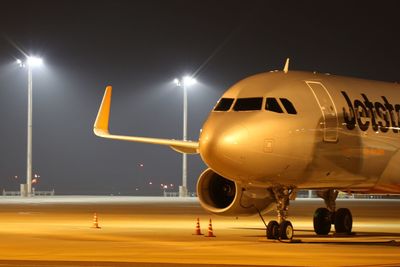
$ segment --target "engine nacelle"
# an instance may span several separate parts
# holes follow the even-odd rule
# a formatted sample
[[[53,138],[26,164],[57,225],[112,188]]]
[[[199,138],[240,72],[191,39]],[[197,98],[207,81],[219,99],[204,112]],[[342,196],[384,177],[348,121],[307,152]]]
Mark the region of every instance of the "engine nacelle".
[[[275,202],[273,197],[266,188],[243,186],[234,181],[225,178],[216,173],[211,169],[206,169],[200,176],[197,183],[197,194],[200,202],[204,209],[219,215],[234,216],[247,216],[257,214],[258,209],[261,213],[265,213],[273,208]]]

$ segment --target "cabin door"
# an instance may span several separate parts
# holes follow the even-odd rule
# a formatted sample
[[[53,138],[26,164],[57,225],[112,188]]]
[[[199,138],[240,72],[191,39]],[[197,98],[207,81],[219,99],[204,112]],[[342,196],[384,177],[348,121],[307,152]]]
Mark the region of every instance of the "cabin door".
[[[322,114],[322,118],[321,123],[323,127],[324,132],[323,139],[326,142],[338,142],[338,122],[337,111],[331,96],[325,86],[321,82],[309,81],[305,81],[311,90],[320,108]]]

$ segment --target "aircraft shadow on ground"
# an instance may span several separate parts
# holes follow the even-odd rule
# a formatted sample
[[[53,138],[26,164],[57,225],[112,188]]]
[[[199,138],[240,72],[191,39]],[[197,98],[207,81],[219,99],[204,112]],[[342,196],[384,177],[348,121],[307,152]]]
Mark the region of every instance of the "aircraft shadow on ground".
[[[293,241],[279,241],[285,243],[312,244],[356,245],[363,245],[396,246],[400,247],[400,233],[380,232],[354,232],[348,235],[336,234],[332,232],[328,235],[316,235],[313,230],[305,229],[295,229],[295,235]],[[232,228],[230,229],[243,230],[261,230],[265,232],[266,228],[239,227]],[[266,235],[247,235],[244,237],[255,237],[262,238]],[[277,242],[277,240],[267,240],[265,241]],[[376,239],[374,240],[367,240],[369,239]]]

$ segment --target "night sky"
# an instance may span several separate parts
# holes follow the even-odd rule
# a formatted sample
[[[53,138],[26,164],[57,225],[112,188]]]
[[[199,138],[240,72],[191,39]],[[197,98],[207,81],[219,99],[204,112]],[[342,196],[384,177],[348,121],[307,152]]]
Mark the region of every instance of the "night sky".
[[[93,135],[92,128],[106,84],[114,87],[110,131],[119,134],[182,139],[182,90],[173,85],[172,79],[194,73],[199,83],[189,89],[189,139],[197,140],[199,131],[210,110],[224,91],[236,82],[249,75],[282,68],[286,57],[291,57],[291,69],[314,71],[379,80],[400,81],[400,1],[375,1],[369,5],[366,1],[184,1],[161,0],[157,1],[14,1],[1,2],[0,14],[0,189],[17,190],[26,176],[27,70],[17,67],[14,60],[24,57],[22,52],[43,57],[45,64],[33,72],[33,171],[41,176],[35,187],[39,190],[55,189],[56,194],[161,195],[160,184],[175,184],[176,190],[181,180],[181,156],[167,147],[102,139]],[[189,157],[188,189],[193,192],[198,175],[206,168],[197,154]]]

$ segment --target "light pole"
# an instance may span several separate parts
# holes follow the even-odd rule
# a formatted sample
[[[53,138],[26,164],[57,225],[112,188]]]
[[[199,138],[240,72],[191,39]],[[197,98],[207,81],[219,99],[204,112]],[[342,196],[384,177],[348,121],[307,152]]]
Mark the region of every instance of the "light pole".
[[[21,196],[29,197],[32,196],[32,67],[39,66],[43,64],[43,60],[41,58],[30,56],[28,56],[25,62],[18,59],[17,62],[21,67],[28,67],[28,108],[27,131],[27,180],[26,185],[21,185]]]
[[[180,80],[176,78],[175,77],[174,82],[179,88],[180,86],[183,90],[183,140],[186,141],[187,139],[187,88],[192,85],[196,83],[196,81],[193,77],[187,76],[185,76]],[[182,184],[179,188],[179,196],[181,197],[185,197],[188,195],[187,184],[187,156],[184,152],[183,154],[182,163]]]

